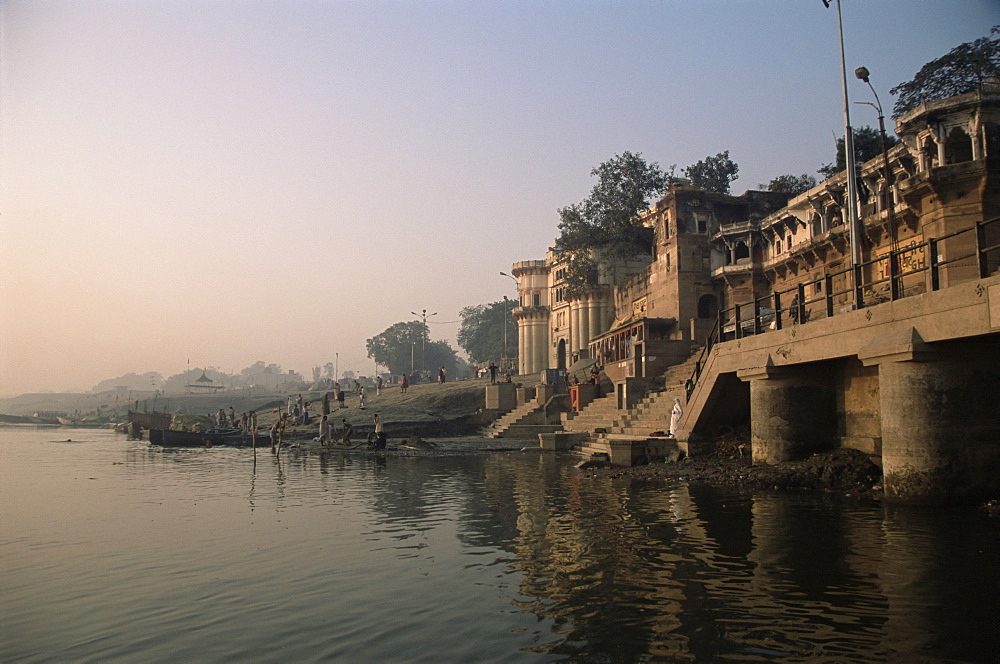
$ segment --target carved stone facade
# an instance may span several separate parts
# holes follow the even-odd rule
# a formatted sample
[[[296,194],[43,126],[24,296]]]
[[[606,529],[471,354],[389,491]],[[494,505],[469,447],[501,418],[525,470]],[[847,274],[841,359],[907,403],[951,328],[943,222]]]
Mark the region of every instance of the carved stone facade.
[[[842,173],[789,200],[788,195],[754,190],[735,197],[698,190],[681,180],[672,184],[663,199],[644,213],[644,222],[655,231],[654,256],[611,291],[608,279],[580,298],[567,298],[561,281],[563,258],[551,250],[545,260],[514,263],[512,274],[518,279],[520,306],[513,312],[520,331],[519,363],[522,374],[566,365],[593,352],[587,347],[640,321],[649,321],[664,339],[702,341],[719,319],[718,312],[749,305],[759,311],[762,301],[768,300],[778,316],[801,297],[801,317],[822,315],[832,307],[854,307],[859,300],[871,303],[924,292],[928,287],[925,263],[968,254],[976,235],[968,233],[934,245],[936,256],[928,256],[928,242],[1000,216],[1000,91],[979,91],[922,105],[898,119],[896,132],[902,142],[859,168],[858,193],[862,226],[860,278],[855,286],[851,263],[851,239],[846,220],[846,173]],[[950,264],[947,278],[962,280],[964,262]],[[977,274],[980,267],[970,260],[966,271]]]

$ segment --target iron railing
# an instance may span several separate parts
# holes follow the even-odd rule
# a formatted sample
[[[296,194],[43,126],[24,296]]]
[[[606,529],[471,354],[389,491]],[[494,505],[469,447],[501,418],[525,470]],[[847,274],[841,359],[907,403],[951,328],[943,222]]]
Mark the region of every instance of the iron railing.
[[[988,276],[1000,270],[1000,216],[951,233],[890,251],[861,264],[826,274],[822,277],[719,311],[718,319],[706,341],[690,379],[686,383],[687,400],[691,396],[713,347],[717,343],[782,329],[790,324],[798,325],[873,305],[938,290]]]

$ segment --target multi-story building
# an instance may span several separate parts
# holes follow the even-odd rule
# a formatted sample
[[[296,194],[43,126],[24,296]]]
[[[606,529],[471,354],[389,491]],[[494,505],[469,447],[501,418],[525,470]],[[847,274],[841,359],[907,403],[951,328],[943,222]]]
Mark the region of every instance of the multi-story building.
[[[578,359],[594,357],[603,365],[618,365],[620,377],[654,375],[661,367],[651,359],[651,341],[703,340],[721,318],[771,321],[774,326],[829,315],[831,308],[850,308],[927,291],[925,264],[969,253],[970,233],[948,240],[948,235],[1000,215],[1000,92],[983,90],[922,105],[898,119],[896,130],[900,143],[860,167],[858,193],[862,229],[860,266],[851,265],[851,241],[845,205],[846,173],[842,173],[789,200],[789,195],[752,190],[736,197],[699,190],[680,180],[671,184],[664,198],[643,214],[644,223],[654,231],[654,251],[645,262],[628,266],[614,287],[605,268],[595,285],[583,295],[568,296],[564,282],[565,256],[550,248],[545,259],[515,263],[512,272],[518,281],[520,305],[513,313],[519,327],[519,366],[521,373],[564,367]],[[960,260],[950,266],[945,278],[964,279]],[[937,239],[934,256],[928,256],[928,239]],[[965,271],[978,274],[979,269],[970,258]]]

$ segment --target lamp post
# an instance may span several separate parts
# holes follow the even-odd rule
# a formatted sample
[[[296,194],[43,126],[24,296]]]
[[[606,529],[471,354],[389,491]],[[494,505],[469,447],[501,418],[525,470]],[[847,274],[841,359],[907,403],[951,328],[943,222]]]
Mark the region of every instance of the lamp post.
[[[426,360],[425,351],[426,340],[428,331],[427,326],[427,318],[434,315],[437,315],[437,312],[427,314],[427,310],[423,308],[422,313],[410,312],[414,315],[422,319],[423,324],[422,343],[422,371],[426,370],[425,361]],[[412,365],[411,367],[411,373],[412,371]]]
[[[886,205],[888,209],[887,221],[889,226],[890,248],[893,253],[898,252],[898,241],[894,219],[894,211],[895,203],[892,189],[893,178],[888,159],[888,147],[884,119],[884,114],[876,91],[870,82],[870,72],[862,65],[855,70],[856,77],[866,83],[872,91],[876,103],[864,102],[855,102],[875,107],[878,113],[881,147],[883,159],[883,175],[886,185]]]
[[[508,302],[509,302],[508,298],[505,294],[503,297],[504,303],[504,337],[503,364],[506,368],[507,360],[507,352],[508,342],[507,344]]]
[[[850,121],[843,30],[840,0],[836,0],[841,62],[843,107],[845,128],[845,155],[847,190],[847,214],[851,240],[851,256],[854,269],[855,291],[859,291],[860,266],[862,262],[861,249],[861,231],[856,207],[857,201],[854,145],[853,132]],[[829,8],[829,0],[823,0],[824,4]]]
[[[504,296],[505,305],[504,320],[504,354],[507,355],[507,320],[509,316],[508,313],[507,304],[508,298]],[[517,278],[500,270],[500,275],[512,279],[515,283],[515,289],[518,290],[518,282]],[[505,365],[507,360],[505,357]],[[506,365],[504,369],[507,370]],[[520,304],[520,297],[519,302]]]

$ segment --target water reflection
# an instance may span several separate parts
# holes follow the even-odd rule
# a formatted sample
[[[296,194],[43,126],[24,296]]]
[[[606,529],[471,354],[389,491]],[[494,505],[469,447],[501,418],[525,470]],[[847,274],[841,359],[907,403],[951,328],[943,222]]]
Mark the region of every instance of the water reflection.
[[[929,657],[984,662],[998,653],[991,636],[998,615],[995,603],[978,602],[976,596],[995,597],[998,590],[997,532],[977,514],[966,514],[965,525],[939,514],[847,502],[832,498],[772,494],[734,495],[710,487],[589,479],[546,456],[519,469],[511,491],[518,508],[512,566],[523,574],[517,607],[554,622],[554,638],[537,649],[583,661],[610,656],[616,661],[635,661],[650,657],[703,661],[750,661],[777,658],[787,661],[916,661]],[[979,533],[974,543],[964,539],[964,525]]]
[[[744,662],[997,661],[1000,526],[977,512],[931,511],[863,503],[831,496],[736,493],[706,486],[591,477],[574,469],[571,459],[538,453],[384,458],[335,453],[312,455],[259,451],[256,461],[248,450],[164,450],[111,439],[99,444],[60,446],[49,456],[6,445],[0,512],[0,544],[5,580],[0,617],[14,640],[0,646],[0,659],[12,660],[59,645],[63,657],[85,661],[167,661],[213,651],[219,661],[409,660],[420,661],[735,661]]]

